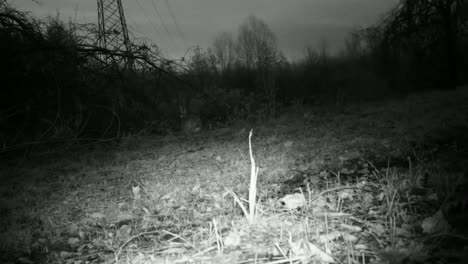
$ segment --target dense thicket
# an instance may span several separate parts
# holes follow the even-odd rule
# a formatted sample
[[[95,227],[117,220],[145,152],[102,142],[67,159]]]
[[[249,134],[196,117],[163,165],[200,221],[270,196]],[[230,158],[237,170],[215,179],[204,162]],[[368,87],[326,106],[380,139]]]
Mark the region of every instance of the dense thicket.
[[[3,1],[0,7],[0,64],[2,75],[0,94],[0,142],[5,153],[16,149],[21,151],[35,147],[62,146],[92,140],[113,140],[137,127],[144,128],[147,120],[159,120],[155,117],[154,104],[162,92],[154,87],[156,81],[163,83],[161,75],[165,70],[157,56],[157,51],[144,45],[135,46],[134,59],[135,65],[139,65],[140,70],[132,71],[121,65],[113,64],[106,56],[123,56],[122,52],[101,49],[96,44],[97,40],[95,26],[60,22],[59,17],[38,21],[24,12],[19,12]]]
[[[60,22],[59,17],[39,21],[22,12],[16,10],[3,1],[0,7],[0,65],[2,73],[0,96],[0,141],[4,152],[40,146],[62,145],[91,140],[115,139],[129,132],[171,133],[179,128],[179,106],[184,104],[190,112],[200,115],[207,129],[241,119],[260,122],[275,118],[284,108],[294,104],[335,105],[380,99],[426,89],[448,89],[466,83],[467,61],[467,9],[465,0],[408,0],[402,1],[385,15],[379,23],[372,27],[355,30],[347,39],[342,52],[331,56],[324,45],[319,51],[309,48],[302,59],[293,62],[287,61],[278,47],[275,35],[266,23],[254,16],[249,16],[236,32],[221,32],[208,49],[194,48],[189,57],[179,62],[160,58],[156,45],[132,44],[131,60],[133,67],[112,62],[109,58],[129,55],[116,51],[106,50],[98,47],[95,26]]]

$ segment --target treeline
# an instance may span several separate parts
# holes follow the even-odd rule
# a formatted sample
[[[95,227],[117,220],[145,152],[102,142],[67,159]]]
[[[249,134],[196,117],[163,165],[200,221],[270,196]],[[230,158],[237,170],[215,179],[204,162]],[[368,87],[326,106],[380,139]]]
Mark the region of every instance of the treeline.
[[[58,16],[41,21],[11,7],[6,1],[0,1],[0,64],[2,72],[0,99],[0,141],[3,153],[39,147],[62,146],[89,141],[118,139],[124,134],[141,132],[163,134],[179,130],[179,106],[184,104],[189,111],[201,116],[206,128],[221,126],[240,120],[263,122],[277,117],[284,108],[295,104],[336,105],[380,99],[430,89],[451,89],[466,82],[467,62],[467,6],[464,0],[408,0],[402,1],[385,15],[380,22],[371,27],[356,30],[347,38],[344,51],[331,56],[325,47],[319,50],[309,48],[302,59],[292,62],[287,60],[278,48],[275,34],[264,21],[254,16],[248,17],[239,27],[237,32],[221,32],[207,49],[195,48],[182,62],[161,58],[157,46],[144,43],[132,43],[131,53],[102,49],[98,44],[97,26],[61,22]]]
[[[467,33],[468,8],[465,0],[447,0],[441,1],[419,0],[413,1],[402,1],[384,15],[376,25],[367,28],[357,29],[347,36],[345,47],[339,54],[331,55],[325,45],[317,50],[309,48],[303,58],[294,62],[288,62],[277,48],[274,34],[265,23],[255,17],[249,17],[240,27],[235,37],[233,33],[220,33],[210,47],[204,51],[197,50],[191,61],[195,69],[207,80],[214,82],[213,86],[231,89],[242,89],[246,92],[255,92],[257,99],[267,105],[283,106],[295,102],[336,104],[377,99],[431,89],[453,89],[467,81],[468,44]]]

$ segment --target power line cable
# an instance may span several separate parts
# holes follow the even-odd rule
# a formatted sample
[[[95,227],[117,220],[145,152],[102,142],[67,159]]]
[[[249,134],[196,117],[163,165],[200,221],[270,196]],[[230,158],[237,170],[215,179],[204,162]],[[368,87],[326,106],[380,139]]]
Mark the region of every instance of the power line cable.
[[[147,15],[144,8],[142,7],[141,3],[137,0],[136,1],[136,2],[139,7],[142,11],[142,12],[146,19],[151,25],[153,29],[157,36],[157,38],[160,38],[161,34],[162,35],[158,28],[157,27],[153,22]]]
[[[148,15],[145,11],[146,10],[138,0],[136,0],[136,2],[147,20],[151,25],[156,35],[156,40],[153,39],[153,43],[156,42],[155,44],[159,47],[160,51],[162,46],[167,46],[170,52],[174,52],[174,47],[173,43],[172,38],[164,38],[163,35],[156,24],[154,23],[152,19],[150,19]],[[163,43],[167,44],[165,45],[161,44]],[[172,46],[171,44],[172,41]]]
[[[157,15],[164,29],[168,35],[168,36],[172,43],[176,44],[172,35],[169,31],[165,23],[164,24],[164,20],[161,15],[157,8],[156,3],[155,4],[154,0],[151,0],[151,3],[155,12]]]
[[[127,21],[128,19],[131,23],[132,24],[127,23],[127,28],[129,29],[129,33],[132,32],[136,32],[140,34],[143,34],[143,31],[138,27],[138,23],[136,23],[136,22],[132,17],[128,16],[127,17]]]
[[[176,29],[180,37],[184,43],[185,44],[187,44],[185,38],[184,34],[181,29],[177,21],[176,17],[168,0],[165,0],[166,8],[167,8],[170,15],[176,27]]]

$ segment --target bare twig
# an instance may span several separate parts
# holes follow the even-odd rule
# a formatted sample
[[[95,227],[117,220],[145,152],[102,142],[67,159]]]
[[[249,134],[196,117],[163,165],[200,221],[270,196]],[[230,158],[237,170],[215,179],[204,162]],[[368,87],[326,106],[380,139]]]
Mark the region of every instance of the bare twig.
[[[259,168],[257,167],[256,166],[252,151],[251,138],[253,133],[252,129],[249,134],[249,149],[251,164],[251,177],[249,191],[249,223],[252,224],[255,222],[256,218],[256,209],[255,211],[256,203],[256,188],[258,172]]]

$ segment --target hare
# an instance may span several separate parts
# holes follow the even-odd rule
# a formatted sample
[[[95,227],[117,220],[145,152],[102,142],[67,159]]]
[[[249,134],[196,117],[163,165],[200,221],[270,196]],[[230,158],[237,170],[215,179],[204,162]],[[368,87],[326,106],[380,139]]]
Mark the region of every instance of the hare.
[[[200,117],[197,115],[188,113],[187,110],[186,106],[179,106],[180,112],[181,129],[183,133],[190,134],[197,133],[201,131],[202,127],[202,123]]]

